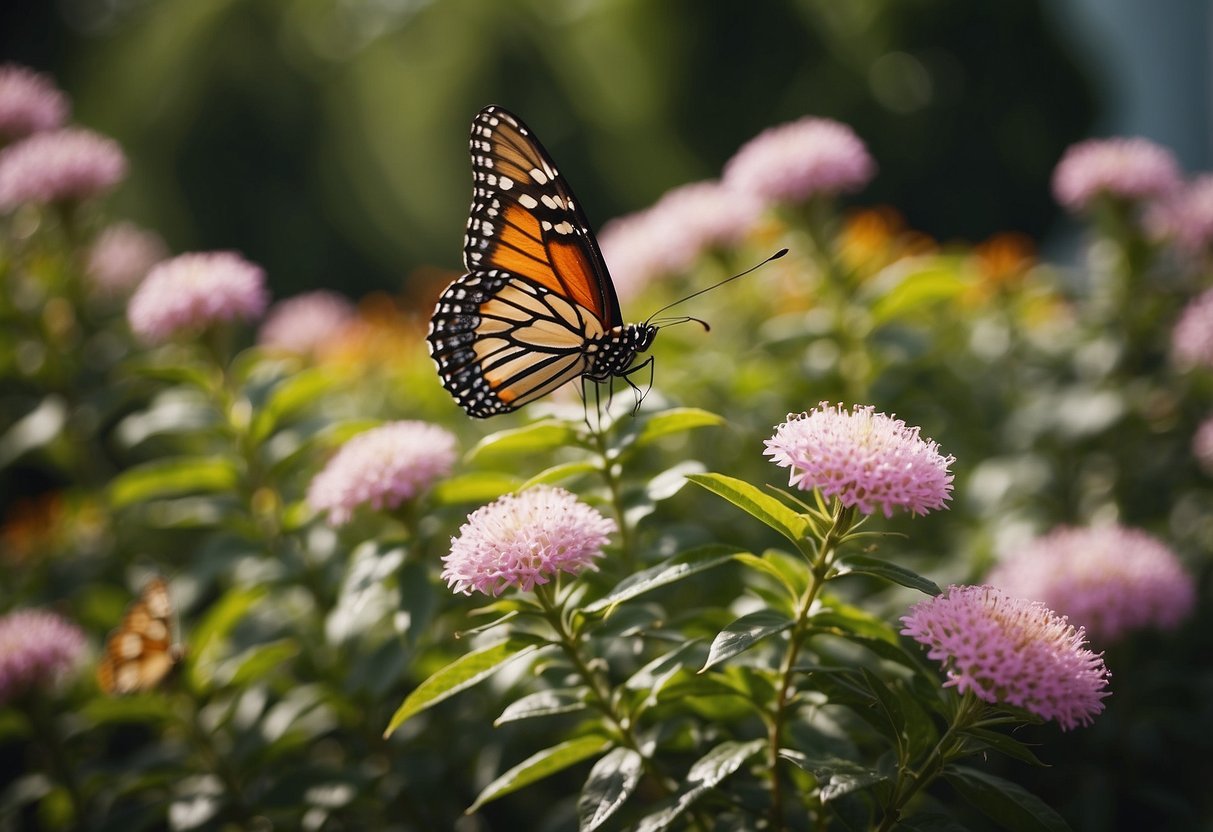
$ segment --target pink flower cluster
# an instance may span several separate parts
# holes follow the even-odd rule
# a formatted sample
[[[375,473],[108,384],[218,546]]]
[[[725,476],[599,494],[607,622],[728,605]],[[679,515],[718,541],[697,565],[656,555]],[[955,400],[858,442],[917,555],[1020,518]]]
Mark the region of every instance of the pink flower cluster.
[[[1114,138],[1089,140],[1070,146],[1054,169],[1052,184],[1054,196],[1062,206],[1073,212],[1080,212],[1089,208],[1098,197],[1103,196],[1129,201],[1140,201],[1161,198],[1177,191],[1181,185],[1180,171],[1173,155],[1169,150],[1143,138]]]
[[[1005,559],[988,575],[987,582],[1015,596],[1037,600],[1081,626],[1102,645],[1110,645],[1131,631],[1151,627],[1173,630],[1191,612],[1195,602],[1195,584],[1174,553],[1162,542],[1140,530],[1111,525],[1085,528],[1060,528],[1032,542]]]
[[[333,291],[317,290],[283,300],[271,307],[258,333],[258,343],[266,348],[302,355],[313,355],[328,343],[355,319],[355,307],[343,296]]]
[[[1185,367],[1196,367],[1213,368],[1213,289],[1209,289],[1188,303],[1172,331],[1172,354],[1178,364]]]
[[[19,65],[9,63],[0,65],[0,138],[22,138],[31,134],[60,127],[66,122],[70,111],[70,102],[50,77]]]
[[[505,496],[473,512],[452,541],[450,553],[442,558],[445,566],[442,576],[454,592],[469,595],[474,591],[495,597],[511,586],[527,591],[546,583],[559,572],[576,575],[587,569],[596,569],[595,559],[601,556],[610,534],[617,530],[616,524],[562,488],[538,486],[519,493]]]
[[[24,204],[46,204],[81,200],[107,192],[125,178],[127,171],[127,160],[119,145],[111,139],[81,128],[66,128],[59,130],[37,133],[0,150],[0,211],[9,212]]]
[[[382,425],[360,434],[346,442],[310,484],[307,496],[308,503],[315,511],[328,513],[328,523],[339,526],[349,521],[359,506],[368,505],[377,510],[392,509],[413,498],[451,471],[456,458],[456,441],[454,436],[443,428],[420,421],[399,421]]]
[[[26,690],[54,685],[69,674],[83,657],[86,644],[84,633],[75,625],[53,612],[34,609],[21,609],[0,617],[0,704],[4,704]]]
[[[119,222],[103,230],[94,241],[89,252],[86,272],[94,290],[102,295],[115,296],[127,294],[142,281],[154,265],[168,256],[168,249],[162,238],[157,234],[128,222]]]
[[[1149,225],[1156,236],[1172,240],[1179,249],[1188,254],[1195,255],[1208,250],[1213,244],[1213,175],[1207,174],[1197,178],[1172,196],[1153,206],[1147,218]]]
[[[838,498],[845,507],[856,507],[866,515],[879,510],[889,517],[896,508],[920,515],[944,507],[953,487],[949,467],[956,458],[941,455],[936,442],[920,438],[918,427],[908,427],[904,421],[876,412],[873,406],[855,406],[851,411],[823,402],[812,411],[788,418],[766,442],[766,453],[777,465],[790,469],[789,485],[805,490],[817,489],[827,498]]]
[[[704,181],[683,186],[670,191],[649,209],[611,221],[604,226],[599,241],[617,290],[622,298],[633,295],[653,278],[687,271],[704,252],[736,244],[751,232],[758,220],[762,206],[752,195],[731,190],[714,181]]]
[[[971,692],[985,702],[1020,707],[1046,720],[1056,720],[1064,731],[1090,723],[1103,708],[1109,674],[1101,656],[1085,647],[1084,634],[1040,602],[1016,598],[992,586],[950,586],[942,595],[917,603],[902,620],[903,634],[929,647],[928,657],[941,663],[948,677],[945,684],[963,693]]]
[[[132,296],[127,309],[128,320],[133,331],[144,342],[152,344],[165,342],[178,335],[194,335],[217,323],[235,320],[252,320],[262,315],[269,301],[264,271],[233,252],[185,253],[158,264],[151,270]]]
[[[767,129],[741,147],[725,166],[723,180],[730,189],[755,195],[765,203],[803,202],[817,195],[832,195],[860,190],[874,177],[876,166],[865,145],[849,126],[829,119],[814,117],[805,117],[795,121]]]

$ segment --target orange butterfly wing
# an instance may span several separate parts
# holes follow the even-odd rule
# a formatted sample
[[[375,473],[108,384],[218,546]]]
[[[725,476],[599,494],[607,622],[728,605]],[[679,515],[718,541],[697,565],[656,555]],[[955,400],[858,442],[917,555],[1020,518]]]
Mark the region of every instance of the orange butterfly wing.
[[[119,695],[153,689],[166,677],[179,660],[179,648],[174,644],[171,620],[173,612],[167,585],[162,579],[156,578],[147,583],[137,599],[128,608],[121,623],[108,637],[104,652],[97,669],[97,681],[102,691],[109,695]]]

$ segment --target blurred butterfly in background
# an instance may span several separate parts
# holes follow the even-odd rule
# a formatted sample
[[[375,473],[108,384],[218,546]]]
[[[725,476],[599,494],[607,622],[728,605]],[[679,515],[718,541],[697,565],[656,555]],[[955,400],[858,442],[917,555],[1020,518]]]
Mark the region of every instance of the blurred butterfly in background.
[[[474,192],[464,247],[465,274],[450,284],[438,299],[427,339],[444,387],[470,416],[483,418],[512,411],[579,377],[598,382],[628,375],[653,361],[632,368],[636,356],[649,348],[659,328],[649,322],[623,325],[614,285],[583,212],[546,151],[522,121],[500,107],[489,106],[473,120],[470,139]]]
[[[173,609],[167,585],[163,579],[154,578],[145,585],[140,595],[127,609],[120,625],[110,633],[97,672],[97,681],[102,691],[109,695],[119,695],[149,690],[159,685],[181,659],[183,650],[180,645],[175,643],[172,623]]]

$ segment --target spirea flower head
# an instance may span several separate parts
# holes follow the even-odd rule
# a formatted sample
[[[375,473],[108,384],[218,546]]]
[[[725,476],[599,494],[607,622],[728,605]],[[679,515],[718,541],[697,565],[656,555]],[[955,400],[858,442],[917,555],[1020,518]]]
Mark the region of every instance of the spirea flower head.
[[[127,294],[141,282],[153,266],[167,257],[168,249],[162,238],[156,233],[139,227],[129,222],[119,222],[103,230],[92,244],[88,257],[86,272],[91,285],[99,294],[113,296]]]
[[[1170,197],[1161,200],[1152,206],[1147,215],[1147,225],[1154,235],[1171,241],[1185,254],[1196,255],[1213,248],[1213,175],[1207,174],[1197,178]]]
[[[1213,367],[1213,289],[1206,291],[1194,299],[1185,307],[1172,331],[1172,354],[1177,364],[1187,367]]]
[[[1192,450],[1201,468],[1206,474],[1213,476],[1213,415],[1204,420],[1198,428],[1192,440]]]
[[[33,133],[58,128],[66,122],[70,109],[68,98],[56,85],[50,77],[20,65],[8,63],[0,66],[0,138],[22,138]]]
[[[470,595],[474,590],[495,597],[511,586],[528,591],[549,581],[551,577],[561,571],[574,575],[597,568],[594,560],[600,556],[610,534],[617,530],[616,524],[562,488],[538,486],[516,494],[507,495],[473,512],[452,541],[450,553],[443,558],[445,566],[442,576],[454,592]]]
[[[1100,645],[1110,645],[1131,631],[1144,628],[1174,629],[1191,611],[1195,602],[1195,586],[1175,554],[1162,542],[1144,532],[1115,525],[1083,528],[1060,528],[1033,541],[1003,560],[990,574],[986,581],[1014,596],[1038,600],[1082,626]]]
[[[196,334],[217,323],[235,320],[253,320],[263,314],[269,300],[263,269],[232,252],[185,253],[158,264],[151,269],[130,300],[127,311],[129,323],[135,334],[146,343],[161,343],[181,334]]]
[[[753,229],[761,213],[761,204],[750,194],[732,191],[716,181],[703,181],[682,186],[669,191],[649,209],[613,220],[604,226],[599,241],[619,295],[624,298],[633,295],[654,278],[686,271],[706,252],[737,244]]]
[[[898,508],[920,515],[943,507],[950,497],[953,477],[948,470],[955,458],[941,455],[936,442],[919,437],[919,428],[907,426],[904,421],[876,412],[873,406],[856,406],[850,411],[823,401],[815,410],[790,417],[776,428],[774,436],[766,441],[766,453],[778,466],[790,469],[789,484],[804,490],[818,489],[826,498],[838,498],[844,506],[857,508],[866,515],[881,510],[888,517]]]
[[[310,484],[307,497],[309,505],[318,512],[327,512],[330,525],[346,524],[358,506],[367,505],[377,510],[394,509],[417,495],[450,472],[456,458],[456,441],[453,435],[441,427],[420,421],[400,421],[385,424],[359,434],[346,442]]]
[[[1062,206],[1073,212],[1085,211],[1100,195],[1128,201],[1138,201],[1163,197],[1177,190],[1181,184],[1181,177],[1175,158],[1169,150],[1143,138],[1089,139],[1068,148],[1054,170],[1052,184],[1054,196]]]
[[[928,657],[941,663],[948,677],[945,684],[963,693],[971,692],[985,702],[1020,707],[1046,720],[1056,720],[1064,731],[1088,723],[1103,710],[1109,674],[1101,657],[1085,647],[1084,633],[1042,603],[1016,598],[992,586],[950,586],[943,594],[916,604],[901,620],[904,625],[901,633],[929,647]]]
[[[755,195],[765,202],[801,202],[817,195],[831,195],[859,190],[873,178],[877,167],[862,140],[846,125],[826,118],[805,117],[795,121],[767,129],[741,147],[724,168],[724,182],[730,188]]]
[[[55,685],[72,670],[83,656],[85,645],[85,634],[76,626],[53,612],[34,609],[21,609],[0,617],[0,704],[6,703],[28,689]]]
[[[9,212],[24,204],[43,204],[78,201],[109,191],[127,175],[127,160],[119,145],[113,140],[84,129],[68,128],[59,130],[37,133],[0,150],[0,211]]]
[[[297,295],[272,305],[258,333],[258,343],[268,348],[303,355],[310,355],[329,343],[356,318],[355,308],[345,297],[335,292],[320,290]]]

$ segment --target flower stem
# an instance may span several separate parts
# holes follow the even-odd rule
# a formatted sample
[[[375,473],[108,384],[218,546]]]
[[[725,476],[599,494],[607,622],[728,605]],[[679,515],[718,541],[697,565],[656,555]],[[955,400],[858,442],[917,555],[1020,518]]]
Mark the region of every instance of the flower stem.
[[[767,760],[771,785],[770,829],[776,832],[784,828],[783,786],[780,774],[779,760],[783,731],[789,712],[789,706],[794,696],[793,678],[796,661],[807,637],[810,611],[823,586],[837,548],[853,525],[855,510],[843,506],[836,501],[833,510],[831,525],[815,548],[816,553],[811,565],[808,584],[797,602],[794,622],[779,672],[779,681],[773,711],[768,721],[768,739]]]

